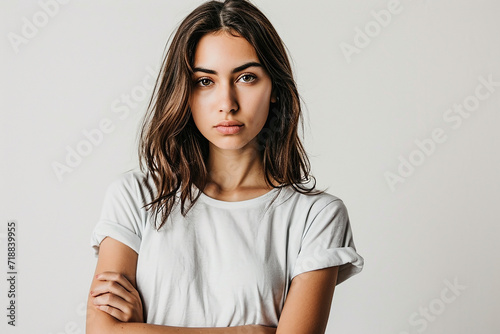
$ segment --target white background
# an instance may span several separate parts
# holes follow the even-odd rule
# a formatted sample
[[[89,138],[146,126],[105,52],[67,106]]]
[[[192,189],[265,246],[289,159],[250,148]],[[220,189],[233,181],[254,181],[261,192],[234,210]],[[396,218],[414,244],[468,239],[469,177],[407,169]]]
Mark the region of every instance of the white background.
[[[359,334],[448,333],[496,333],[500,329],[499,304],[500,253],[496,245],[500,235],[499,175],[500,163],[500,86],[479,89],[482,94],[489,93],[459,125],[443,118],[453,106],[472,102],[481,77],[500,83],[499,2],[492,0],[467,1],[463,0],[430,1],[402,0],[382,27],[372,13],[388,9],[388,1],[324,1],[254,0],[272,22],[291,52],[299,90],[305,105],[305,142],[319,186],[344,200],[347,205],[358,251],[365,259],[365,270],[336,288],[327,333]],[[90,245],[90,234],[98,218],[106,186],[121,173],[137,166],[137,130],[149,98],[136,98],[137,104],[124,115],[122,95],[140,94],[143,80],[154,80],[147,68],[158,71],[167,39],[176,26],[201,1],[67,1],[44,23],[43,9],[37,1],[1,1],[1,85],[1,192],[0,217],[2,234],[0,295],[1,333],[84,333],[85,305],[96,260]],[[7,326],[6,235],[7,222],[13,219],[18,222],[17,285],[17,327]],[[83,132],[95,129],[107,118],[114,128],[59,180],[53,168],[55,161],[64,165],[69,149],[76,149],[86,138]],[[391,188],[386,178],[387,172],[397,174],[401,159],[411,159],[418,165]],[[415,141],[428,141],[437,127],[447,140],[421,154]],[[22,37],[23,32],[30,36],[16,47],[11,41],[13,34]],[[348,57],[341,49],[348,44],[358,50]],[[28,30],[26,21],[39,24],[38,31]],[[461,285],[457,291],[447,290],[447,283]],[[370,35],[364,42],[360,32],[367,29]]]

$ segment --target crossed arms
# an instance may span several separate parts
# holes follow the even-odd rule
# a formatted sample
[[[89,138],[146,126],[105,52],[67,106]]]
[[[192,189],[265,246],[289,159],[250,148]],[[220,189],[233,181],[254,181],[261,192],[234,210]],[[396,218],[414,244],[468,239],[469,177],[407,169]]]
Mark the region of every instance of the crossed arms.
[[[290,287],[277,328],[257,325],[250,325],[230,327],[202,328],[163,326],[144,323],[142,303],[137,290],[136,279],[137,253],[124,244],[107,236],[100,244],[98,261],[90,289],[87,306],[86,334],[137,334],[141,333],[162,334],[176,333],[181,334],[283,334],[323,334],[327,324],[336,281],[338,273],[338,267],[333,267],[306,272],[295,276],[291,283]]]

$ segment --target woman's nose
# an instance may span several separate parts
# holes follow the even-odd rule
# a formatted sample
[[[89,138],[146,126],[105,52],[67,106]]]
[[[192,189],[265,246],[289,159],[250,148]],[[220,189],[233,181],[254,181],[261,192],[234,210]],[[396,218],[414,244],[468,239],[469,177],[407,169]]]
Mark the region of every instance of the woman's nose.
[[[236,93],[232,85],[228,84],[226,85],[222,85],[219,89],[219,111],[222,112],[233,112],[238,110],[239,106],[237,100]]]

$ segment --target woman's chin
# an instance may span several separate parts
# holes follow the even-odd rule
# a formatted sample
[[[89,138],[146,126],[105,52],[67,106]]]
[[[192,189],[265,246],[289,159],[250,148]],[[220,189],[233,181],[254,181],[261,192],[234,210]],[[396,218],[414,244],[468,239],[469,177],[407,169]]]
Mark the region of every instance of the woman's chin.
[[[238,151],[250,149],[255,148],[256,144],[252,141],[253,142],[242,141],[238,139],[234,138],[227,138],[227,140],[223,140],[216,142],[210,142],[211,149],[230,151]]]

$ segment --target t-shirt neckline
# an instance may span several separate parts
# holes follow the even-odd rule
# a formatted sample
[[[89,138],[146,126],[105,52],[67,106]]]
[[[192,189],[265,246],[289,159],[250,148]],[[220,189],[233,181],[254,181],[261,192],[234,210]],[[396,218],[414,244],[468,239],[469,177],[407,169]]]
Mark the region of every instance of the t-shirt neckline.
[[[198,191],[200,191],[200,195],[199,200],[201,200],[205,203],[214,206],[224,208],[239,208],[253,206],[269,202],[273,195],[280,191],[280,188],[274,188],[262,195],[250,199],[239,201],[226,201],[220,200],[210,197],[193,185],[194,188]]]

